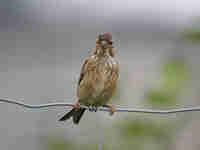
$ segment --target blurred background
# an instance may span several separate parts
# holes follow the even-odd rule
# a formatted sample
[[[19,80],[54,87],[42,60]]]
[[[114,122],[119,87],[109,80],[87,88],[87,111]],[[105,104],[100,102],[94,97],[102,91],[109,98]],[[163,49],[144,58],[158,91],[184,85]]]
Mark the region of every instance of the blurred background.
[[[199,68],[200,60],[200,2],[195,0],[173,0],[163,1],[157,0],[153,1],[109,0],[94,1],[84,0],[58,0],[20,0],[16,1],[9,0],[0,2],[0,97],[19,100],[25,103],[38,104],[57,102],[76,102],[76,88],[83,59],[89,55],[94,47],[97,34],[103,32],[113,32],[114,45],[117,50],[117,58],[120,62],[120,78],[117,93],[112,100],[112,104],[137,108],[164,109],[179,108],[200,105],[200,72]],[[72,120],[62,123],[57,120],[71,108],[55,108],[36,110],[24,109],[18,106],[1,103],[0,108],[1,119],[0,128],[0,141],[1,149],[8,150],[93,150],[98,148],[98,139],[102,136],[103,150],[119,150],[124,149],[151,150],[196,150],[200,149],[199,141],[200,135],[199,125],[200,127],[199,112],[192,112],[166,115],[127,113],[118,113],[111,117],[106,112],[86,113],[78,126],[72,125]]]

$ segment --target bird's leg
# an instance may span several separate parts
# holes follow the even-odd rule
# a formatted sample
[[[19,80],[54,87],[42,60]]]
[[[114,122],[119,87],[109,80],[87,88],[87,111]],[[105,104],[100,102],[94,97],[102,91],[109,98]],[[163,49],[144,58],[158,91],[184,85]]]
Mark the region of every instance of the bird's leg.
[[[110,104],[107,104],[102,106],[105,107],[109,108],[110,113],[111,117],[116,111],[116,109],[114,105]]]
[[[80,104],[79,100],[74,104],[73,103],[72,107],[77,110],[80,109]]]

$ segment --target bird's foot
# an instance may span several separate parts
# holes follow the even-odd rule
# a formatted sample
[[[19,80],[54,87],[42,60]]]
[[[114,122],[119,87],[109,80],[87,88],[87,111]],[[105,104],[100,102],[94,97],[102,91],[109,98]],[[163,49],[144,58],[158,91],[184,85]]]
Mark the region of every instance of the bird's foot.
[[[98,110],[99,109],[95,106],[89,106],[88,109],[90,112],[97,112]]]
[[[73,108],[77,110],[80,109],[80,104],[78,100],[76,103],[72,105]]]
[[[110,104],[107,104],[102,107],[105,107],[109,108],[110,115],[112,116],[116,111],[116,109],[114,105]]]
[[[95,113],[96,112],[98,111],[98,107],[95,106],[94,109]]]

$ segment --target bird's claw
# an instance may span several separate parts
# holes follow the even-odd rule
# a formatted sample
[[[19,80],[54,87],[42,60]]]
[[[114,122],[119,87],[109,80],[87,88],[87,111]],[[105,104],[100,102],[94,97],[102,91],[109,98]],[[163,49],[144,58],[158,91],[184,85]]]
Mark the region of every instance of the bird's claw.
[[[76,103],[71,106],[77,110],[81,108],[79,107],[81,107],[79,102]]]
[[[92,111],[92,106],[88,106],[88,109],[91,113]]]
[[[98,107],[94,107],[94,111],[97,112],[98,111]]]
[[[109,108],[109,112],[111,116],[116,112],[116,110],[115,106],[111,104],[108,104],[103,106]]]
[[[88,109],[90,112],[97,112],[98,110],[99,109],[95,106],[89,106]]]

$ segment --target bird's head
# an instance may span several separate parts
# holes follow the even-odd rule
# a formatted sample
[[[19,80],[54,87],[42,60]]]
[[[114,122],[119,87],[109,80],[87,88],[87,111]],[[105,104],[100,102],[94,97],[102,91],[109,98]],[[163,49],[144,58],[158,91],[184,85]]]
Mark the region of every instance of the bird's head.
[[[110,46],[112,46],[112,42],[113,44],[112,39],[112,34],[107,32],[105,33],[99,34],[97,39],[102,49],[105,49],[109,47]]]
[[[112,34],[107,32],[105,33],[99,34],[96,41],[96,47],[95,54],[99,55],[100,56],[107,55],[114,56],[113,46],[112,35]]]

